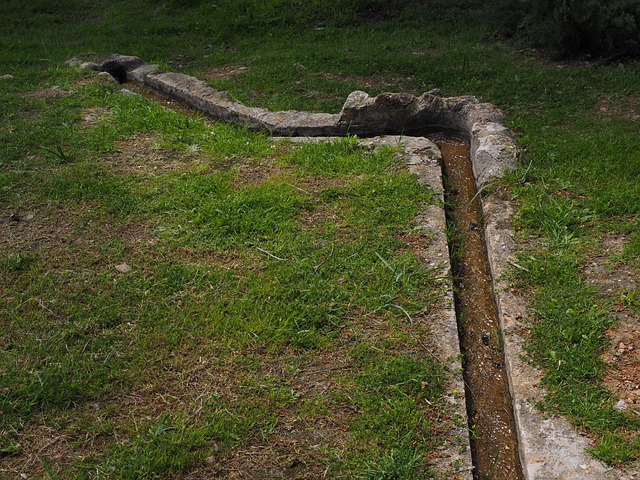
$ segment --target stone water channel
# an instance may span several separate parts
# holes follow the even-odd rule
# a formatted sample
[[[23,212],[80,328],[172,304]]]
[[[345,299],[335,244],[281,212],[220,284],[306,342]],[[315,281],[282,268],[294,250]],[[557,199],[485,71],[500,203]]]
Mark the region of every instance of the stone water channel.
[[[453,278],[455,305],[462,355],[471,449],[475,469],[474,479],[523,480],[512,402],[505,367],[502,333],[493,291],[493,282],[487,255],[484,234],[481,203],[469,159],[469,145],[464,139],[442,135],[432,137],[442,153],[448,228],[450,232],[449,245]]]
[[[466,444],[471,446],[474,467],[469,469],[466,453],[450,454],[450,465],[458,465],[453,478],[505,480],[579,479],[592,480],[622,478],[586,454],[589,442],[562,418],[547,418],[533,404],[544,395],[539,387],[540,373],[520,358],[523,352],[518,322],[526,313],[522,302],[509,292],[503,277],[514,260],[514,244],[511,226],[512,212],[508,202],[493,194],[485,196],[477,193],[506,170],[516,168],[516,148],[497,108],[471,97],[444,97],[436,90],[417,97],[406,94],[382,94],[372,98],[363,92],[352,92],[339,114],[318,114],[292,111],[278,112],[244,106],[193,77],[173,72],[156,73],[158,68],[132,56],[114,55],[101,63],[87,62],[84,56],[75,57],[67,63],[111,74],[120,82],[137,81],[153,91],[220,120],[242,125],[297,141],[314,141],[351,134],[362,137],[385,136],[368,139],[368,143],[404,145],[410,170],[445,200],[447,229],[453,233],[449,246],[453,281],[450,297],[456,308],[445,308],[434,326],[441,338],[448,365],[453,372],[459,364],[459,353],[463,352],[465,397],[460,401],[452,395],[451,400],[463,414],[466,406],[469,427]],[[439,208],[423,215],[422,227],[432,230],[437,241],[429,253],[434,256],[446,256],[445,213]],[[461,387],[463,380],[453,378],[454,387]]]

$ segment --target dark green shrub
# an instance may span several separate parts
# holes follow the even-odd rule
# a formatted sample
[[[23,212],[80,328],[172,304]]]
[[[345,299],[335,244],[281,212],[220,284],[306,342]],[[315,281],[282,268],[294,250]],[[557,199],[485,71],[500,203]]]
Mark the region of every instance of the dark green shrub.
[[[500,33],[508,35],[518,35],[534,46],[547,49],[558,55],[566,56],[590,54],[597,56],[624,54],[635,56],[640,52],[640,2],[636,0],[502,0],[496,4],[496,11],[492,12],[494,18],[498,21]]]

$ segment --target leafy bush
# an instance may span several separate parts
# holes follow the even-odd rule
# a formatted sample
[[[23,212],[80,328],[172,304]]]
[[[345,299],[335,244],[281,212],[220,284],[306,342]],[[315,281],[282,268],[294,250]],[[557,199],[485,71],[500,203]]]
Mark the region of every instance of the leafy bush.
[[[619,54],[637,55],[640,51],[640,2],[633,0],[504,0],[497,3],[497,11],[492,12],[499,25],[502,34],[523,36],[527,42],[535,46],[549,49],[562,56],[590,54],[600,56]]]

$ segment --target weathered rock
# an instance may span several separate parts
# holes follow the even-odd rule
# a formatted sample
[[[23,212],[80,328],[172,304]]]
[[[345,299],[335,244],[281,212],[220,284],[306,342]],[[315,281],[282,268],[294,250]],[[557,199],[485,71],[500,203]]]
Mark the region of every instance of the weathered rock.
[[[123,55],[117,54],[113,54],[112,56],[101,63],[100,65],[104,67],[104,65],[109,64],[116,64],[120,65],[129,71],[129,70],[133,70],[145,64],[145,62],[136,56]]]
[[[94,64],[89,68],[102,72],[106,72],[113,76],[119,83],[124,83],[133,79],[130,72],[146,64],[139,57],[114,54],[109,58],[100,63]]]
[[[343,107],[338,124],[346,127],[349,132],[358,135],[367,135],[385,133],[423,134],[434,129],[453,130],[471,139],[471,159],[478,187],[482,186],[494,178],[501,177],[505,170],[515,168],[517,150],[509,131],[501,122],[503,118],[502,112],[491,104],[481,103],[474,97],[469,96],[445,98],[436,89],[417,97],[407,94],[396,94],[384,93],[373,98],[364,92],[356,91],[349,95]]]
[[[116,265],[115,268],[118,272],[123,273],[127,273],[131,271],[132,269],[129,265],[125,263],[123,263]]]
[[[132,70],[128,71],[128,78],[133,81],[137,81],[143,83],[145,78],[148,74],[156,72],[160,67],[156,64],[147,64],[145,63],[137,67]]]
[[[226,93],[209,87],[206,83],[187,75],[171,72],[146,75],[145,84],[162,93],[173,97],[192,107],[202,111],[217,119],[232,123],[243,125],[256,130],[266,130],[276,135],[293,136],[345,135],[347,131],[337,125],[338,115],[325,114],[321,113],[317,114],[294,111],[272,112],[266,109],[249,107],[229,99]]]
[[[150,73],[154,72],[158,69],[158,65],[148,64],[141,60],[140,57],[115,54],[100,62],[92,61],[98,56],[94,53],[84,53],[75,56],[65,62],[66,65],[88,69],[96,71],[109,73],[121,83],[129,81],[136,81],[143,82],[146,75]]]
[[[516,162],[517,148],[508,129],[499,123],[493,122],[477,121],[472,125],[471,132],[471,160],[477,186],[481,186],[502,175],[505,170],[511,170],[516,168]]]
[[[359,135],[369,135],[377,133],[401,134],[406,133],[420,133],[429,128],[459,128],[459,112],[469,103],[478,103],[474,97],[463,97],[459,100],[449,101],[440,95],[439,91],[428,92],[419,97],[404,93],[383,93],[375,97],[371,97],[364,92],[357,91],[350,94],[345,103],[340,114],[339,124],[343,125],[352,133]]]

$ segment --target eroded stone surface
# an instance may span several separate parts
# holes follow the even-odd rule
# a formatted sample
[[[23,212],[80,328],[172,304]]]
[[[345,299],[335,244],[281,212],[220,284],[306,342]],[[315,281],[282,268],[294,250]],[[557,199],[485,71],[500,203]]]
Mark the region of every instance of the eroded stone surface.
[[[480,187],[488,183],[493,179],[501,177],[506,170],[510,170],[516,168],[516,161],[517,149],[515,144],[508,129],[501,124],[494,122],[477,121],[473,125],[471,131],[471,158],[473,170],[476,180],[476,185]]]
[[[339,124],[343,125],[352,133],[358,135],[367,135],[385,133],[404,133],[413,134],[427,128],[454,129],[459,130],[466,117],[468,109],[479,103],[475,97],[465,97],[445,98],[435,89],[418,97],[404,93],[383,93],[375,97],[370,97],[367,93],[359,91],[352,92],[348,97],[340,114]]]

